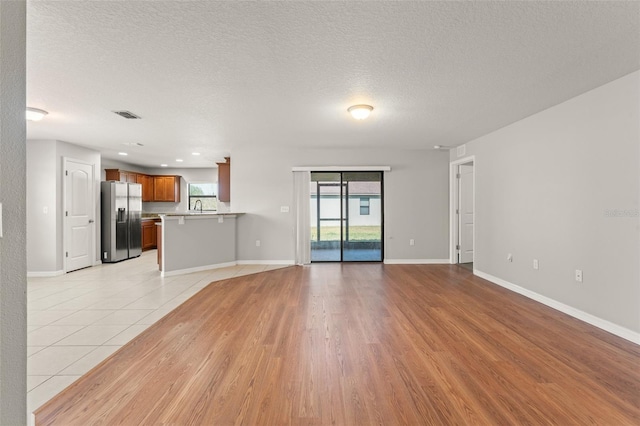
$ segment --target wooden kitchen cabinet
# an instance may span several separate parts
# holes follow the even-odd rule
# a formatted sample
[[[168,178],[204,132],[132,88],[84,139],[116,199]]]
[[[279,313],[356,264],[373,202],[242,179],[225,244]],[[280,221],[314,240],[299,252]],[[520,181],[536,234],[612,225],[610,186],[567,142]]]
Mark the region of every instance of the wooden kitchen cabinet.
[[[225,157],[226,163],[217,163],[218,167],[218,200],[222,202],[230,202],[230,157]]]
[[[154,201],[176,202],[180,202],[180,176],[153,176],[154,196]]]
[[[120,181],[120,171],[117,169],[105,169],[105,177],[106,181]]]
[[[105,169],[105,179],[108,181],[116,181],[132,183],[137,183],[142,185],[142,202],[180,202],[180,182],[181,176],[171,175],[156,176],[116,169]]]
[[[157,248],[157,235],[156,224],[157,220],[142,220],[142,249],[143,251]]]
[[[149,202],[154,201],[154,180],[153,176],[138,174],[137,177],[137,183],[142,184],[142,202]]]
[[[105,180],[114,180],[119,182],[136,183],[138,182],[138,174],[134,172],[128,172],[123,170],[115,169],[105,169]]]
[[[105,169],[105,179],[108,181],[118,181],[128,183],[138,183],[137,181],[138,177],[138,173],[134,172],[125,171],[117,169]]]

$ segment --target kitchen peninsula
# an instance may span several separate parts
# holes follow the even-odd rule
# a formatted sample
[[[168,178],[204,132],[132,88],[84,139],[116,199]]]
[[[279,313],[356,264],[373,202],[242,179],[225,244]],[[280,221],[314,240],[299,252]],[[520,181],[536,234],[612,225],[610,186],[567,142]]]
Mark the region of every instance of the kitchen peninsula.
[[[163,277],[209,269],[231,266],[236,264],[236,217],[242,213],[191,213],[172,213],[160,215],[161,219],[158,244],[161,259],[159,259],[161,273]]]

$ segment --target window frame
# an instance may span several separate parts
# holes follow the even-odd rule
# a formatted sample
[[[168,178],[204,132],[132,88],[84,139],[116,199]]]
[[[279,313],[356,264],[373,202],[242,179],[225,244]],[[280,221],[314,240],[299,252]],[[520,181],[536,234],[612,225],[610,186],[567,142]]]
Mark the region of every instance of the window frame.
[[[188,206],[188,210],[191,211],[192,209],[192,199],[216,199],[216,209],[203,209],[201,210],[209,212],[213,211],[217,211],[218,202],[219,202],[217,195],[217,182],[187,182]],[[214,194],[215,195],[191,195],[191,185],[212,185]]]
[[[361,216],[370,215],[371,197],[360,197],[359,201],[360,213]],[[367,203],[363,205],[363,201]]]

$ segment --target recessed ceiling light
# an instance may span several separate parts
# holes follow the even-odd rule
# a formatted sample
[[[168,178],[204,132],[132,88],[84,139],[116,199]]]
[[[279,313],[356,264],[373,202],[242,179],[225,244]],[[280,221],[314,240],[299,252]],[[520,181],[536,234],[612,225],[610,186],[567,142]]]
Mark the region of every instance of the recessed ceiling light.
[[[26,119],[30,121],[39,121],[43,119],[48,113],[47,111],[35,108],[27,107],[26,110]]]
[[[201,155],[200,154],[199,152],[193,152],[192,155],[197,156]]]
[[[118,155],[125,156],[126,156],[129,154],[125,152],[119,152]]]
[[[352,117],[358,120],[363,120],[367,118],[370,114],[373,109],[373,107],[369,105],[361,104],[359,105],[354,105],[348,108],[348,112],[351,113]]]
[[[177,159],[174,161],[179,162],[183,162],[183,159]]]
[[[160,164],[161,167],[168,167],[168,165],[166,164]]]

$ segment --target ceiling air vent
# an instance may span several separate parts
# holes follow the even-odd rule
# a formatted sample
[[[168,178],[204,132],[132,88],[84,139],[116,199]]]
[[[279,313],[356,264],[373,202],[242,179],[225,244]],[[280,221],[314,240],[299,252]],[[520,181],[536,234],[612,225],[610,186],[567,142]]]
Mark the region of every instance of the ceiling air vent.
[[[141,119],[141,117],[129,111],[112,111],[116,114],[127,119]]]

